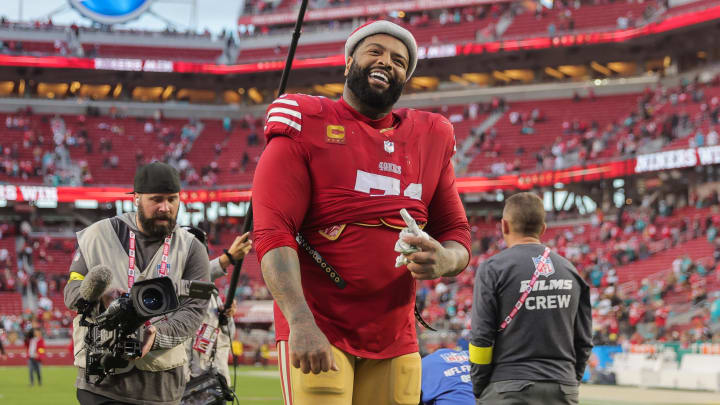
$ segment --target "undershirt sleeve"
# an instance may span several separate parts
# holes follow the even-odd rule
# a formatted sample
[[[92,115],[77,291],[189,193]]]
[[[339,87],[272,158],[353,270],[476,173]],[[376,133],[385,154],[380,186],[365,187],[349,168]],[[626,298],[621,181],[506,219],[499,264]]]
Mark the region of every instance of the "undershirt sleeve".
[[[284,136],[277,136],[272,138],[262,155],[255,172],[252,201],[254,222],[254,246],[257,252],[258,260],[261,261],[265,253],[278,247],[289,246],[297,251],[297,243],[294,237],[299,231],[305,216],[310,201],[311,183],[307,162],[307,155],[299,142]]]

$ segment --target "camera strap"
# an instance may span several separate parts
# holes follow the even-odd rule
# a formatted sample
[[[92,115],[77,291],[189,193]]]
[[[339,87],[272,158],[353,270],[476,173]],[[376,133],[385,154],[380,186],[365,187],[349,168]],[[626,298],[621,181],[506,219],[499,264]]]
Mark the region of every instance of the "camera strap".
[[[522,307],[526,299],[533,288],[537,279],[539,276],[542,270],[545,270],[546,266],[549,266],[548,262],[548,258],[551,251],[549,247],[545,247],[545,250],[540,260],[535,266],[535,270],[531,279],[527,287],[514,306],[512,310],[500,325],[498,332],[502,332],[510,323]]]
[[[129,258],[128,271],[128,290],[130,290],[134,284],[135,278],[136,248],[136,237],[134,231],[129,231],[129,245],[128,254]],[[168,275],[168,267],[167,265],[169,252],[172,235],[170,235],[165,238],[162,252],[162,256],[160,268],[158,272],[161,277],[164,277]]]

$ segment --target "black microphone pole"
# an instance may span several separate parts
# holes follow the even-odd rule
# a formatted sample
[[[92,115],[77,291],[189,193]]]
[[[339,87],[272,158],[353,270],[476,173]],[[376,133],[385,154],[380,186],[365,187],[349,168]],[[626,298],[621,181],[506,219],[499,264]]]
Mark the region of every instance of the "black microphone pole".
[[[289,76],[298,42],[301,34],[301,30],[305,14],[307,8],[308,0],[302,0],[288,52],[278,91],[278,96],[284,94]],[[224,306],[224,308],[230,308],[232,305],[243,261],[241,258],[234,266],[229,287]],[[248,205],[244,223],[241,234],[251,231],[253,222],[252,207],[252,200]],[[222,325],[226,325],[229,319],[221,314],[220,321]]]

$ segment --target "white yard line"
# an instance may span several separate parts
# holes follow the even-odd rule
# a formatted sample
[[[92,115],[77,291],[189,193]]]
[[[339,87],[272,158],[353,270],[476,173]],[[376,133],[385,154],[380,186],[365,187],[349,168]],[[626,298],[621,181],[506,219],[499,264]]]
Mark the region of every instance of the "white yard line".
[[[267,378],[274,378],[279,379],[279,375],[278,371],[263,371],[257,370],[259,371],[238,371],[237,375],[240,376],[247,376]],[[230,375],[233,375],[232,370],[230,370]]]

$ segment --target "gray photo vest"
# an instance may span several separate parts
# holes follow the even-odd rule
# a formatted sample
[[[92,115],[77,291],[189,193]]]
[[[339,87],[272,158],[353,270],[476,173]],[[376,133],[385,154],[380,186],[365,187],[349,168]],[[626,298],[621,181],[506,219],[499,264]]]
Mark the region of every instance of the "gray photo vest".
[[[87,268],[91,269],[98,265],[105,265],[111,269],[113,276],[110,288],[117,288],[127,292],[129,257],[117,236],[109,218],[97,222],[77,233],[78,244]],[[147,371],[163,371],[187,364],[185,345],[181,344],[170,349],[152,350],[142,358],[129,361],[130,365],[123,369],[114,371],[118,374],[129,371],[134,367]],[[169,269],[168,276],[174,283],[177,292],[194,236],[181,228],[176,228],[172,236],[168,258]],[[75,358],[74,366],[85,368],[86,360],[84,346],[84,339],[88,329],[79,325],[80,314],[73,320],[73,338]],[[135,282],[159,277],[158,270],[162,260],[162,244],[142,271],[136,268],[135,277]],[[156,325],[160,324],[165,318],[151,320]]]

